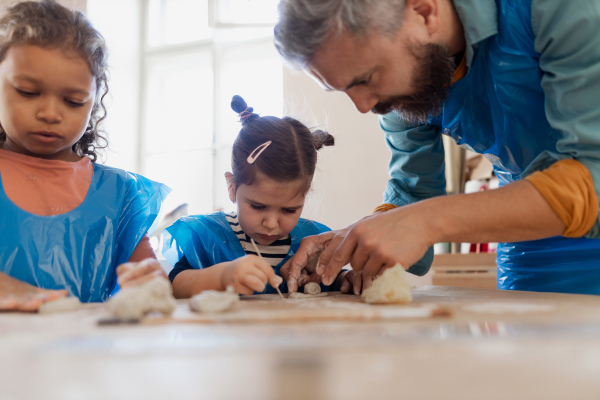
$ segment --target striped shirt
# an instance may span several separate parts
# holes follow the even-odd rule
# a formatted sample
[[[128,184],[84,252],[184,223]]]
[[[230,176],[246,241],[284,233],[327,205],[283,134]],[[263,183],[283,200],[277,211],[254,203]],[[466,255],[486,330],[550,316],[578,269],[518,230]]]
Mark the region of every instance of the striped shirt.
[[[277,266],[287,255],[291,246],[291,239],[289,233],[286,237],[277,240],[269,245],[256,244],[261,256],[273,267]],[[226,214],[226,218],[229,223],[232,230],[234,232],[246,254],[258,255],[255,250],[248,235],[240,228],[238,217],[234,212]]]

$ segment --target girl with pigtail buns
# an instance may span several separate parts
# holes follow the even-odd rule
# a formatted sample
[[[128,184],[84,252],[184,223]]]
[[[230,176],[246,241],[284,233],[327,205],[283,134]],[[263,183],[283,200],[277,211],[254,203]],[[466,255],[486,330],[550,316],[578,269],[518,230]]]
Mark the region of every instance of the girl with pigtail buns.
[[[334,144],[334,137],[321,130],[311,131],[298,120],[288,117],[260,116],[238,95],[232,98],[231,107],[239,116],[242,127],[233,145],[232,152],[232,171],[225,174],[230,198],[237,206],[237,212],[229,213],[219,212],[211,214],[183,217],[165,231],[165,248],[162,252],[174,267],[169,276],[172,282],[174,295],[178,298],[187,298],[206,290],[224,290],[231,285],[237,294],[275,293],[275,286],[285,293],[288,289],[281,276],[281,268],[299,246],[304,237],[329,231],[329,227],[300,217],[315,171],[318,149]],[[347,271],[343,271],[331,287],[339,287]],[[303,275],[299,287],[308,282],[310,278]],[[323,291],[331,289],[321,285]]]

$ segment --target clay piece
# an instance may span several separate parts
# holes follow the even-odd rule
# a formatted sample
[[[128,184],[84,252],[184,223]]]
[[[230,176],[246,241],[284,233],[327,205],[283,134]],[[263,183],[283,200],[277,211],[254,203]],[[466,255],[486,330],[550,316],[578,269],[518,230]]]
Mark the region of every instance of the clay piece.
[[[303,293],[297,292],[293,292],[288,295],[288,299],[298,300],[299,299],[307,299],[312,298],[325,297],[329,295],[327,294],[329,293],[325,292],[314,294]]]
[[[74,296],[70,296],[57,299],[43,304],[39,307],[38,312],[40,314],[49,314],[65,312],[73,311],[77,310],[81,308],[82,304],[78,298]]]
[[[314,295],[321,293],[321,288],[319,284],[314,282],[310,282],[304,285],[304,292],[305,294]]]
[[[361,297],[366,303],[373,304],[404,304],[412,301],[411,288],[406,278],[406,273],[404,269],[400,264],[396,264],[394,267],[386,269],[381,276],[375,279],[370,287],[362,292]]]
[[[304,299],[311,298],[324,297],[328,295],[328,293],[321,293],[321,288],[319,284],[314,282],[307,282],[303,287],[303,293],[297,292],[290,293],[288,296],[288,299]]]
[[[193,311],[209,313],[218,313],[232,310],[238,307],[240,300],[239,295],[236,294],[232,286],[228,286],[226,291],[206,290],[192,297],[189,302],[190,307]]]
[[[159,312],[165,315],[171,315],[176,306],[176,302],[172,294],[172,288],[170,283],[167,279],[161,278],[155,278],[143,284],[123,289],[107,301],[109,309],[115,318],[121,321],[127,321],[138,320],[150,312]]]

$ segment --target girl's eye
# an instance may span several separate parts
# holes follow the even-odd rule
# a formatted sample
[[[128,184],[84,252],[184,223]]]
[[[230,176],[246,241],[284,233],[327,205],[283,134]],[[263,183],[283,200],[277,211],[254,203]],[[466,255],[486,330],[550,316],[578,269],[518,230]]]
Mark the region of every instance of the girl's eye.
[[[295,214],[297,211],[297,209],[285,209],[284,207],[283,211],[284,213],[289,214]]]
[[[17,93],[21,94],[23,96],[28,97],[32,97],[37,95],[38,93],[26,90],[16,88]]]
[[[251,208],[255,209],[256,210],[261,210],[265,208],[265,206],[261,206],[253,204],[250,204]]]
[[[73,107],[80,107],[84,106],[85,103],[83,103],[71,100],[65,99],[65,102],[69,105]]]

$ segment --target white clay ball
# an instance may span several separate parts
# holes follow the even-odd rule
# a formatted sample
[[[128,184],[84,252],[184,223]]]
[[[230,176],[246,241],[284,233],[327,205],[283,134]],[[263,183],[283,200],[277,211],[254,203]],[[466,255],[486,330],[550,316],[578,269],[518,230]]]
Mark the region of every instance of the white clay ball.
[[[400,304],[408,303],[412,301],[411,288],[406,278],[406,272],[400,264],[396,264],[395,266],[384,271],[382,275],[375,279],[370,287],[362,292],[361,297],[366,303],[373,304],[387,304],[391,303]]]
[[[232,286],[228,286],[226,291],[206,290],[192,297],[189,303],[190,307],[193,311],[213,313],[223,312],[235,309],[240,304],[239,295],[235,293]]]

